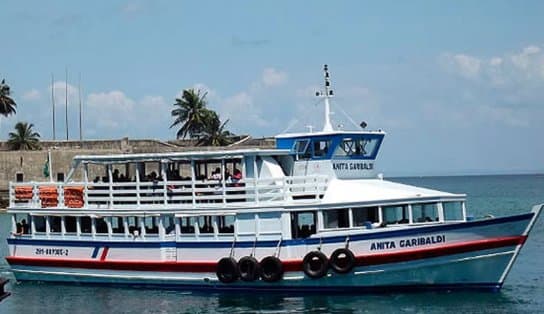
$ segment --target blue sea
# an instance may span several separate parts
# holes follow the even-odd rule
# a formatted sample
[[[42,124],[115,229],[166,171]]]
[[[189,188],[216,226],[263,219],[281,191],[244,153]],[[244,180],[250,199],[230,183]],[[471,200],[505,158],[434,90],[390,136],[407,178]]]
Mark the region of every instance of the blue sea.
[[[211,293],[119,287],[108,287],[35,283],[15,283],[4,258],[0,259],[0,271],[2,276],[13,279],[7,288],[13,295],[0,303],[0,313],[174,313],[377,313],[444,313],[448,312],[463,313],[544,313],[544,218],[540,217],[501,291],[497,293],[448,291],[430,292],[394,292],[382,294],[348,295],[283,295],[235,293]],[[499,176],[465,176],[390,178],[394,181],[451,192],[467,194],[467,204],[469,213],[476,217],[491,214],[495,216],[508,215],[530,211],[532,205],[544,203],[544,175],[503,175]],[[2,257],[8,253],[5,238],[9,235],[10,222],[7,215],[0,213],[0,253]]]

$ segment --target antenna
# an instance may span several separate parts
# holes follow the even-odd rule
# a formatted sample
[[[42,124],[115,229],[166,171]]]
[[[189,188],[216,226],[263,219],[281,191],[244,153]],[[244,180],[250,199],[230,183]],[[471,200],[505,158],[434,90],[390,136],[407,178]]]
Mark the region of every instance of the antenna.
[[[51,77],[51,92],[52,110],[52,115],[53,139],[55,142],[56,138],[56,134],[55,115],[55,103],[54,84],[54,76],[52,72]]]
[[[334,131],[330,119],[330,107],[329,98],[334,96],[333,91],[330,86],[330,75],[328,69],[328,65],[324,64],[324,70],[325,86],[324,93],[320,91],[316,92],[316,96],[321,97],[323,97],[325,101],[325,120],[323,130],[323,132],[329,132]]]
[[[68,142],[69,136],[68,117],[68,69],[66,66],[66,73],[65,92],[65,114],[66,132],[66,139]]]

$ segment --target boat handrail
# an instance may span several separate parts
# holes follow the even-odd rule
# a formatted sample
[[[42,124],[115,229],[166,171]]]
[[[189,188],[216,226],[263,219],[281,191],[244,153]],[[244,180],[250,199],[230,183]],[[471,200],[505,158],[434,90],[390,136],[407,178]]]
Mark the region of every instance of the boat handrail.
[[[35,209],[39,208],[58,209],[68,208],[73,209],[99,209],[132,208],[137,209],[154,207],[165,208],[174,207],[209,208],[214,206],[218,207],[242,203],[246,205],[265,203],[318,202],[322,199],[327,189],[329,177],[324,175],[314,175],[310,176],[293,176],[262,178],[247,178],[236,181],[211,180],[149,181],[119,182],[34,182],[10,182],[9,189],[10,208],[20,209],[24,208]]]

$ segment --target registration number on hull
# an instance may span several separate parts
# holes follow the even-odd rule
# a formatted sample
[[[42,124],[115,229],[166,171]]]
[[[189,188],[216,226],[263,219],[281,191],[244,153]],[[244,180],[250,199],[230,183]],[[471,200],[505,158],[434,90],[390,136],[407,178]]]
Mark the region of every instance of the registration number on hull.
[[[68,256],[69,254],[69,250],[64,248],[36,248],[34,253],[36,254],[34,255],[39,255],[58,256]]]

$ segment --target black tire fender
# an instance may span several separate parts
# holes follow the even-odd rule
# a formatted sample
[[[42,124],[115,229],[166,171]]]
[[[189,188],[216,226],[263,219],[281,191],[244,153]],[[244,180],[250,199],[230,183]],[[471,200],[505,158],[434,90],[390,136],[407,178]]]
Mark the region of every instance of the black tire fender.
[[[225,257],[220,259],[217,265],[216,275],[219,280],[224,283],[230,283],[234,282],[238,279],[239,275],[238,270],[238,265],[236,261],[233,257]]]
[[[303,268],[304,272],[307,276],[315,279],[320,278],[327,274],[329,264],[326,255],[319,251],[311,251],[304,257],[303,262]]]
[[[354,255],[350,249],[344,248],[337,248],[332,254],[329,261],[331,268],[337,273],[343,274],[347,273],[351,271],[355,265],[356,260]]]
[[[260,276],[260,270],[261,268],[259,263],[254,257],[250,256],[246,256],[241,258],[238,262],[238,272],[241,280],[246,281],[252,281],[257,280]]]
[[[274,256],[267,256],[260,261],[260,265],[261,275],[262,280],[266,282],[274,282],[278,281],[283,278],[284,271],[282,263],[280,259]]]

